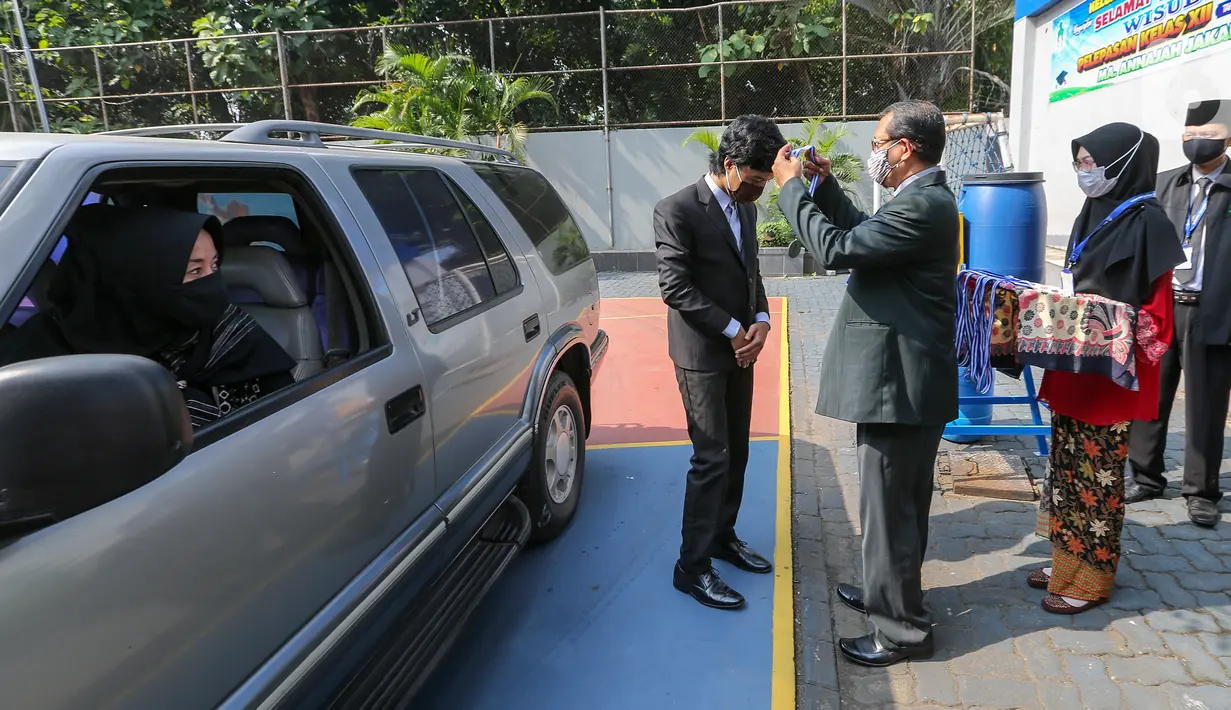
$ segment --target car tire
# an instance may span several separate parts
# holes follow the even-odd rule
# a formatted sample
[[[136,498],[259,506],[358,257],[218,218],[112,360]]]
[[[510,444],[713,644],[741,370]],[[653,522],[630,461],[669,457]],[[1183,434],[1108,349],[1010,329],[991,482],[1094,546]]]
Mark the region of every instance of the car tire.
[[[530,538],[534,542],[545,542],[556,538],[568,527],[576,513],[581,493],[585,466],[585,421],[579,393],[571,377],[566,372],[556,371],[551,376],[537,419],[530,467],[518,490],[518,495],[530,511],[533,527]]]

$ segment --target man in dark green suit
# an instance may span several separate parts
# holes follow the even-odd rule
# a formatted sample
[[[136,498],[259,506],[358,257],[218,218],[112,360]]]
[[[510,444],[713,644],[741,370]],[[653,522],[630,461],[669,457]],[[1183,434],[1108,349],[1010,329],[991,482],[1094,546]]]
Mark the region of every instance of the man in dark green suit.
[[[824,268],[852,272],[823,358],[818,414],[857,423],[864,588],[839,583],[838,595],[848,606],[867,613],[875,630],[864,637],[841,639],[839,648],[848,659],[864,665],[883,666],[932,654],[931,619],[922,602],[921,571],[927,539],[935,457],[945,424],[957,415],[957,368],[954,349],[955,276],[959,255],[957,206],[939,164],[945,145],[945,120],[938,108],[924,101],[897,102],[883,113],[874,135],[867,171],[872,179],[896,193],[873,217],[858,211],[831,175],[829,160],[801,163],[784,146],[772,171],[781,188],[778,203],[795,233]],[[804,175],[823,178],[811,197]]]

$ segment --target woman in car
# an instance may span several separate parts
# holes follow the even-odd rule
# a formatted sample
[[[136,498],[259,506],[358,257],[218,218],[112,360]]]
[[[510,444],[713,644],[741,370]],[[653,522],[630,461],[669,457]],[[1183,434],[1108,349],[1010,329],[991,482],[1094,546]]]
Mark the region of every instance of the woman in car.
[[[68,246],[47,294],[54,306],[32,317],[15,335],[0,356],[0,365],[51,356],[77,354],[128,354],[150,358],[164,365],[179,381],[194,427],[200,427],[292,383],[293,359],[243,310],[230,302],[219,273],[222,225],[215,217],[156,207],[123,208],[106,205],[84,206],[68,227]]]

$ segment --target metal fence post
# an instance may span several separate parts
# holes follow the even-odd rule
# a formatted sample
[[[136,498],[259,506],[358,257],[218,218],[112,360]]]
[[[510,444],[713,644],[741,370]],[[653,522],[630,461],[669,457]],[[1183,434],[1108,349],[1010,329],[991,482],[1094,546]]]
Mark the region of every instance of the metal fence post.
[[[19,33],[24,55],[31,81],[32,88],[39,113],[42,122],[43,132],[51,132],[47,113],[33,59],[20,10],[18,0],[11,0],[11,4],[18,34]]]
[[[848,108],[848,70],[847,47],[847,0],[842,0],[841,5],[841,41],[842,61],[841,65],[842,73],[842,99],[841,112],[844,118],[849,115]]]
[[[194,122],[197,124],[201,123],[193,73],[193,67],[191,59],[191,52],[190,43],[184,42],[186,69]]]
[[[969,90],[967,111],[974,111],[974,102],[975,62],[976,40],[976,0],[970,0],[971,4],[971,19],[970,23],[971,39],[971,44],[969,62]]]
[[[9,57],[9,49],[5,47],[0,49],[0,60],[3,64],[3,74],[10,114],[11,121],[14,132],[21,132],[21,128],[17,113],[18,109],[13,86],[13,80]]]
[[[487,20],[490,58],[490,69],[494,74],[496,71],[496,54],[494,28],[494,21],[490,19]]]
[[[717,39],[718,55],[720,67],[720,120],[725,125],[726,113],[725,90],[725,36],[723,20],[723,4],[717,4],[718,24],[718,35]]]
[[[102,72],[100,54],[98,50],[93,51],[99,95],[99,101],[104,130],[109,132],[110,128],[108,112],[105,97],[105,89]]]
[[[609,238],[611,248],[615,250],[614,209],[613,180],[611,153],[608,76],[608,59],[606,41],[606,23],[605,8],[599,7],[601,70],[603,110],[603,129],[605,153],[606,181],[606,188],[608,208]]]
[[[276,45],[280,78],[280,83],[284,106],[285,119],[292,120],[292,115],[291,97],[289,86],[288,72],[285,54],[285,49],[283,33],[281,30],[276,30]]]

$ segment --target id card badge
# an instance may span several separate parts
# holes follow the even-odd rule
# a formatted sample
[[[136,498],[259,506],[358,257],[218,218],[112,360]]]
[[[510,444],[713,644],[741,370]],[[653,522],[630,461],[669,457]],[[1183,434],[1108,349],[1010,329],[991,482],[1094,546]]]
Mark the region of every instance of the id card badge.
[[[1070,269],[1066,268],[1061,271],[1061,289],[1064,294],[1070,296],[1075,296],[1073,275]]]
[[[1193,268],[1192,263],[1192,252],[1193,250],[1191,245],[1183,245],[1182,248],[1184,257],[1184,261],[1180,264],[1176,265],[1173,269],[1180,270],[1190,270]]]

